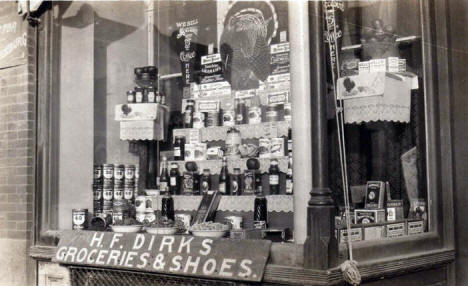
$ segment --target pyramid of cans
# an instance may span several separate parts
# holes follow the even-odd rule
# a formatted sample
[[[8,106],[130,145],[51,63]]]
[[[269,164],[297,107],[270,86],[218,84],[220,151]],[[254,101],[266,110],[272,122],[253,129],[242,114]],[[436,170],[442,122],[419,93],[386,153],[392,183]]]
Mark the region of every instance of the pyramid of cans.
[[[95,216],[111,216],[113,222],[116,220],[122,220],[128,217],[135,217],[135,197],[137,181],[139,176],[138,169],[135,165],[129,164],[104,164],[102,165],[94,165],[93,190],[93,210]]]

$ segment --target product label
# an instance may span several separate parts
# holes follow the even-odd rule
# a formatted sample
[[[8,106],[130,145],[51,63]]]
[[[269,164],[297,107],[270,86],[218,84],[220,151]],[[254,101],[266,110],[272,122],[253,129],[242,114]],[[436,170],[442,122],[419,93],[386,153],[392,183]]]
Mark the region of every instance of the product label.
[[[110,201],[111,199],[112,201],[113,195],[113,190],[111,189],[104,189],[103,192],[103,196],[104,200]]]
[[[134,192],[133,188],[126,188],[124,191],[124,197],[126,200],[130,200],[134,198],[133,197]]]
[[[239,186],[237,181],[235,180],[233,180],[232,183],[231,190],[233,194],[237,194],[239,190]]]
[[[219,101],[199,101],[197,104],[197,108],[198,112],[218,112],[219,110]]]
[[[278,185],[279,183],[279,176],[275,174],[271,175],[269,175],[269,184],[272,185]]]
[[[168,185],[167,182],[160,182],[160,192],[163,193],[167,193],[168,189]]]
[[[286,182],[286,193],[290,193],[289,194],[293,193],[293,181],[291,179],[287,179]]]
[[[177,157],[181,156],[181,151],[180,147],[174,147],[174,156],[178,156]]]
[[[219,189],[220,193],[225,194],[226,192],[226,183],[224,182],[220,182],[219,185]]]
[[[150,103],[154,103],[155,101],[155,93],[153,92],[149,92],[148,95],[148,102]]]
[[[143,94],[141,92],[137,92],[136,95],[136,97],[135,102],[138,103],[142,103],[143,99]]]
[[[175,177],[170,177],[170,185],[172,186],[176,186],[177,184],[177,178]]]
[[[290,47],[289,42],[285,42],[285,43],[274,44],[270,46],[270,53],[273,54],[288,52],[290,51]]]
[[[193,191],[194,185],[193,176],[191,173],[185,172],[184,175],[183,184],[183,188],[184,192],[188,193],[192,193]]]
[[[123,190],[121,189],[114,189],[114,199],[118,200],[119,199],[123,199]]]
[[[396,209],[394,208],[387,208],[387,221],[395,221],[396,219]]]
[[[201,191],[208,191],[209,189],[209,183],[206,181],[202,181],[201,187]]]

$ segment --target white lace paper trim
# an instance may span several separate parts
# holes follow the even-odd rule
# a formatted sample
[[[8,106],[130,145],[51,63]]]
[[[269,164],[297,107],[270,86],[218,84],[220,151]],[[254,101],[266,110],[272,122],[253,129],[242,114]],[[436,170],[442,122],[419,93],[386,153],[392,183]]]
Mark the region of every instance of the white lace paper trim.
[[[254,207],[254,202],[255,196],[222,196],[217,211],[246,212],[253,211]],[[267,200],[267,207],[269,212],[293,212],[294,208],[292,195],[274,195],[270,196],[266,196]],[[177,211],[196,211],[198,208],[202,198],[202,196],[181,196],[173,196],[174,202],[174,209]],[[153,205],[157,210],[161,210],[161,200],[162,196],[153,196]]]
[[[269,169],[270,165],[270,160],[275,158],[278,162],[278,166],[281,172],[286,173],[288,168],[288,157],[277,157],[273,158],[257,158],[260,164],[259,172],[263,173],[267,173]],[[221,170],[222,166],[222,160],[206,160],[202,161],[194,161],[197,165],[200,173],[203,169],[209,169],[211,174],[219,174]],[[243,172],[247,170],[246,163],[248,159],[246,158],[228,158],[227,164],[229,173],[233,174],[234,168],[239,168]],[[186,171],[185,166],[186,161],[169,161],[169,165],[176,163],[181,173]]]

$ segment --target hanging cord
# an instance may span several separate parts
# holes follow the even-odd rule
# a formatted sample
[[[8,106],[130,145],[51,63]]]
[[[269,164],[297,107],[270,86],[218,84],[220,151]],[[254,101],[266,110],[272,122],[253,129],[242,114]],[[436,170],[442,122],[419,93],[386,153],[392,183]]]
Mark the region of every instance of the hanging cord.
[[[340,267],[342,271],[344,280],[352,285],[360,285],[361,281],[361,276],[357,267],[357,263],[353,258],[353,251],[351,239],[351,225],[350,212],[349,189],[347,170],[347,164],[344,123],[343,102],[342,100],[338,100],[337,91],[337,76],[340,69],[338,53],[338,44],[337,40],[338,36],[336,24],[335,9],[343,5],[342,2],[334,1],[328,1],[324,3],[327,34],[330,58],[333,89],[338,136],[340,163],[341,169],[345,208],[345,214],[347,233],[347,239],[349,259],[342,263]]]

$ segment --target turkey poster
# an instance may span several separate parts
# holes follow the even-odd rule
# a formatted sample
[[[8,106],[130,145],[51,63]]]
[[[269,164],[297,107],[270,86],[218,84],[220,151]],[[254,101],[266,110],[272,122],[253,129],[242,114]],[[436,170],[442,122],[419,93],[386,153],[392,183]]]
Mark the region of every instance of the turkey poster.
[[[217,4],[217,29],[218,47],[224,67],[226,78],[231,85],[232,90],[249,90],[259,88],[261,82],[266,82],[268,77],[272,74],[272,70],[276,68],[271,62],[272,57],[270,52],[272,45],[288,42],[288,7],[286,1],[219,1]],[[278,55],[278,61],[283,61],[283,65],[287,65],[287,72],[289,72],[289,57],[281,59],[281,55]],[[289,56],[289,44],[287,53]]]

